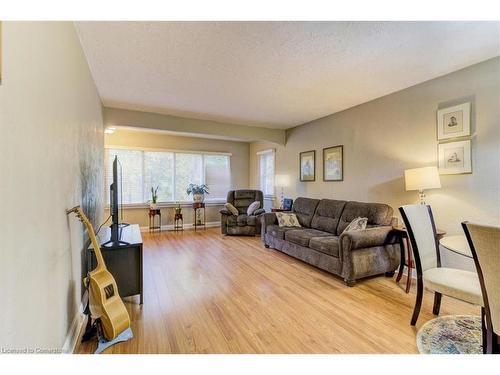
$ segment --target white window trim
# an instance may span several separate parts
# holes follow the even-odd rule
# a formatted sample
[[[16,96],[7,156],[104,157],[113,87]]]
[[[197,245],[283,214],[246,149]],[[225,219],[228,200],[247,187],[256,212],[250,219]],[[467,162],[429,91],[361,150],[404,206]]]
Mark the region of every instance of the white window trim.
[[[267,200],[274,200],[276,197],[276,186],[275,188],[274,183],[276,172],[276,149],[272,148],[273,149],[268,149],[260,151],[259,150],[256,154],[258,157],[258,162],[259,182],[259,188],[261,189],[262,187],[260,179],[260,156],[266,154],[273,154],[274,167],[273,186],[273,194],[264,194],[264,199]]]
[[[190,150],[185,150],[161,148],[137,147],[132,146],[114,145],[107,144],[103,147],[106,149],[115,149],[128,150],[158,152],[170,152],[174,154],[173,171],[173,185],[175,188],[175,176],[176,162],[175,164],[176,153],[196,154],[229,156],[229,163],[230,183],[232,180],[231,161],[232,153],[225,152],[203,151],[198,150],[194,151]],[[160,208],[167,208],[174,207],[179,204],[183,207],[190,207],[194,201],[187,201],[175,200],[173,201],[168,201],[158,202],[157,205]],[[226,198],[205,198],[204,202],[205,202],[207,206],[216,206],[226,204]],[[122,204],[122,208],[148,208],[149,204],[146,202],[141,203],[126,203]],[[205,180],[204,158],[202,158],[203,178],[203,184]],[[107,203],[104,208],[109,210],[111,204]],[[105,185],[105,189],[109,189],[109,187]],[[233,188],[231,184],[230,189]]]

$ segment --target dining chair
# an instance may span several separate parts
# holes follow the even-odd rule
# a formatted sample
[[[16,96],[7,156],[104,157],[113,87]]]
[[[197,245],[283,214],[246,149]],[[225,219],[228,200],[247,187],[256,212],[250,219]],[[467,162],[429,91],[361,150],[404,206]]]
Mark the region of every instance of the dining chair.
[[[441,267],[441,261],[435,223],[430,205],[418,205],[406,205],[399,208],[401,215],[406,226],[413,250],[417,279],[417,293],[415,305],[411,321],[413,327],[416,323],[420,312],[424,290],[424,283],[426,289],[434,292],[433,315],[439,315],[442,294],[479,306],[483,306],[483,300],[478,275],[473,272],[451,268]]]
[[[470,247],[478,274],[484,302],[483,313],[483,332],[486,331],[486,349],[485,353],[493,353],[500,354],[500,228],[463,222],[462,226]]]

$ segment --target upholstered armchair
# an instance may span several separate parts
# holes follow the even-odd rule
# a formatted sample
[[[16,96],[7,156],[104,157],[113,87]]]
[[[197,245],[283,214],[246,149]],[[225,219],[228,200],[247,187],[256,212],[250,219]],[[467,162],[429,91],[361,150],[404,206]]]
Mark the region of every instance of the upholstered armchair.
[[[259,216],[266,212],[263,208],[263,193],[259,190],[234,190],[227,193],[227,202],[233,205],[238,211],[238,215],[235,215],[226,209],[220,210],[221,216],[221,233],[225,235],[244,235],[253,236],[260,233],[261,225]],[[260,207],[251,215],[247,215],[248,206],[256,201],[260,202]]]

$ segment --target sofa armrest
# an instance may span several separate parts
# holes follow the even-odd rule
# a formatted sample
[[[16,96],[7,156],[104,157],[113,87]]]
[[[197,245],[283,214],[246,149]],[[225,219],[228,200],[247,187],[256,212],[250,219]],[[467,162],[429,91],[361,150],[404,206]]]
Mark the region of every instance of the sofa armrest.
[[[258,209],[254,211],[253,216],[257,216],[261,215],[265,213],[265,209],[261,209],[263,208],[259,209]]]
[[[275,213],[265,213],[261,215],[260,214],[261,224],[261,232],[262,240],[264,240],[264,234],[265,236],[267,226],[272,224],[276,224],[277,222],[277,218]]]
[[[231,216],[233,214],[226,209],[221,209],[219,212],[221,213],[219,214]]]
[[[368,228],[363,230],[351,231],[345,232],[341,234],[340,239],[341,246],[343,251],[353,250],[378,246],[383,246],[389,244],[393,244],[399,242],[399,236],[397,232],[393,230],[392,226],[381,226],[379,227]]]

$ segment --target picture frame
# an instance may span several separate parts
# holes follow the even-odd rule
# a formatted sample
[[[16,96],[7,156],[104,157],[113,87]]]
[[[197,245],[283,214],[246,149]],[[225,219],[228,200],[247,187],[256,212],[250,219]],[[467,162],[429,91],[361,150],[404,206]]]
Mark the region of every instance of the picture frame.
[[[299,154],[299,174],[301,182],[311,182],[315,181],[315,149],[310,151],[306,151]]]
[[[323,181],[343,181],[343,171],[344,167],[343,162],[343,145],[338,145],[323,149]]]
[[[293,199],[289,198],[284,198],[283,200],[282,209],[285,211],[290,211],[292,208],[293,203]]]
[[[471,132],[470,127],[470,114],[471,102],[461,104],[437,110],[437,139],[442,140],[470,136]]]
[[[438,144],[438,155],[439,173],[443,175],[462,174],[468,174],[472,173],[471,141],[469,138],[468,140],[447,142]]]

